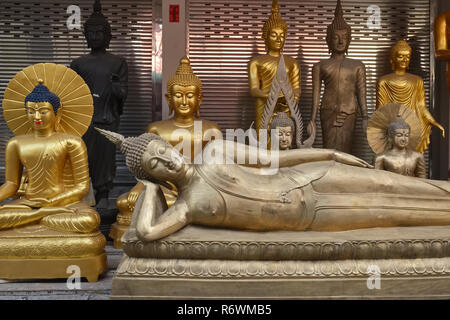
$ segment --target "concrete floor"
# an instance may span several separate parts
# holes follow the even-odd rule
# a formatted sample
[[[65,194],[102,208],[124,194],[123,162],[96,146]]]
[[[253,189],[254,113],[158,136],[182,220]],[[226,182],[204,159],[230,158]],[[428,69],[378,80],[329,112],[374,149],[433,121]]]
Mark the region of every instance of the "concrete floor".
[[[108,266],[108,270],[99,277],[99,281],[94,283],[90,283],[83,279],[80,284],[81,289],[69,289],[65,279],[47,280],[0,280],[0,300],[104,300],[109,299],[113,277],[124,251],[112,248],[112,242],[108,242],[106,248]]]

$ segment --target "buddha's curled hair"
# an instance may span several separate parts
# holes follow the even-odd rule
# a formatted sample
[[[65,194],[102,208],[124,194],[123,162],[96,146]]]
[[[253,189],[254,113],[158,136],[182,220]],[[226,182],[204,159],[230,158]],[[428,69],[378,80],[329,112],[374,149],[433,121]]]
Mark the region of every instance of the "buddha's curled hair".
[[[166,142],[168,146],[172,147],[171,145],[159,136],[155,134],[151,133],[144,133],[139,136],[135,137],[131,137],[125,138],[123,135],[103,129],[95,128],[98,131],[103,135],[109,140],[118,146],[119,146],[120,150],[124,155],[126,160],[126,164],[130,171],[139,179],[148,180],[155,183],[162,184],[166,185],[166,184],[156,180],[152,177],[142,168],[141,161],[142,156],[146,149],[149,143],[154,140],[160,140]]]

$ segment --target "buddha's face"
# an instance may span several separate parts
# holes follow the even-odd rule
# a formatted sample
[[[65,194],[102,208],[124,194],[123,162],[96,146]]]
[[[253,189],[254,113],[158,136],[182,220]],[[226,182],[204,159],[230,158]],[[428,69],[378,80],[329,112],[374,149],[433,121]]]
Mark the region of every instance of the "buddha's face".
[[[409,50],[397,50],[393,55],[393,56],[390,61],[392,66],[393,70],[397,70],[404,71],[409,67],[411,56],[411,51]]]
[[[266,45],[269,50],[280,51],[283,49],[286,35],[282,27],[275,27],[271,29],[270,30],[266,39]]]
[[[293,135],[293,128],[290,126],[282,127],[278,126],[277,128],[279,133],[278,135],[279,149],[282,150],[286,150],[290,149],[292,145]]]
[[[348,48],[350,42],[350,38],[347,30],[343,29],[345,30],[336,30],[331,34],[331,38],[329,40],[329,45],[332,52],[339,53],[345,53]]]
[[[393,141],[394,146],[395,146],[399,149],[404,149],[408,146],[409,142],[410,129],[396,129],[394,132],[392,137],[391,138]]]
[[[103,49],[108,47],[109,41],[106,34],[105,29],[103,25],[90,25],[86,31],[86,39],[88,43],[88,47],[95,50],[98,49]]]
[[[142,157],[141,162],[143,169],[153,177],[162,181],[176,181],[178,177],[184,174],[185,164],[183,158],[177,151],[177,150],[170,146],[166,142],[159,140],[152,140],[148,145]]]
[[[193,85],[187,86],[183,86],[174,84],[170,89],[170,94],[166,95],[168,102],[170,105],[176,116],[181,116],[184,118],[194,118],[194,114],[198,109],[201,103],[203,97],[198,87]]]
[[[51,103],[47,102],[30,102],[28,101],[25,106],[26,113],[28,118],[32,125],[33,129],[38,130],[53,129],[56,121],[56,117]]]

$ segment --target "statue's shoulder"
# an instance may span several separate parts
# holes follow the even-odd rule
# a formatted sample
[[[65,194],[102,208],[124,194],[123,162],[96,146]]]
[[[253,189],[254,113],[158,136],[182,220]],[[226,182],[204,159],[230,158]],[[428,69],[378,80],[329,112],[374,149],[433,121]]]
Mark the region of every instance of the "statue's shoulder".
[[[62,132],[58,132],[53,135],[54,138],[58,139],[58,141],[64,145],[69,146],[83,146],[84,144],[84,142],[80,136],[70,134]]]
[[[163,120],[150,123],[147,127],[146,132],[147,133],[152,133],[157,134],[159,135],[162,129],[166,129],[171,128],[176,129],[176,128],[172,121],[168,120]]]
[[[298,66],[300,65],[297,59],[293,58],[289,56],[284,56],[285,62],[286,64],[291,65],[298,65]]]
[[[423,80],[422,77],[419,76],[411,73],[406,73],[405,76],[406,77],[412,82],[416,82],[418,83],[422,82],[423,84]]]
[[[124,57],[117,55],[111,53],[107,51],[105,54],[105,57],[108,59],[113,61],[117,63],[126,63],[126,59]]]
[[[345,59],[346,63],[353,67],[358,68],[365,68],[365,64],[360,60],[349,58],[346,57]]]
[[[202,123],[203,129],[216,129],[220,130],[220,128],[217,123],[214,122],[209,120],[203,119],[196,119],[196,121],[201,121]]]
[[[384,75],[379,78],[378,81],[379,84],[383,84],[387,82],[389,82],[395,79],[395,73],[391,73]]]

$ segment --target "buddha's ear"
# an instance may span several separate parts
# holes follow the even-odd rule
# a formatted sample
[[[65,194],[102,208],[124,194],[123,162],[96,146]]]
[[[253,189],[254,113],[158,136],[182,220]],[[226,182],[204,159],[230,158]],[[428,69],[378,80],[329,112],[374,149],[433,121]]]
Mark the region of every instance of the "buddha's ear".
[[[167,93],[166,92],[165,97],[169,107],[169,116],[173,114],[174,113],[174,109],[172,105],[171,106],[170,95],[171,94]]]
[[[202,93],[200,93],[198,97],[199,102],[195,112],[196,112],[196,115],[199,119],[200,117],[200,106],[202,102],[203,98],[204,97]]]
[[[60,123],[62,116],[62,106],[60,106],[57,111],[55,117],[55,130],[59,132],[60,127]]]

